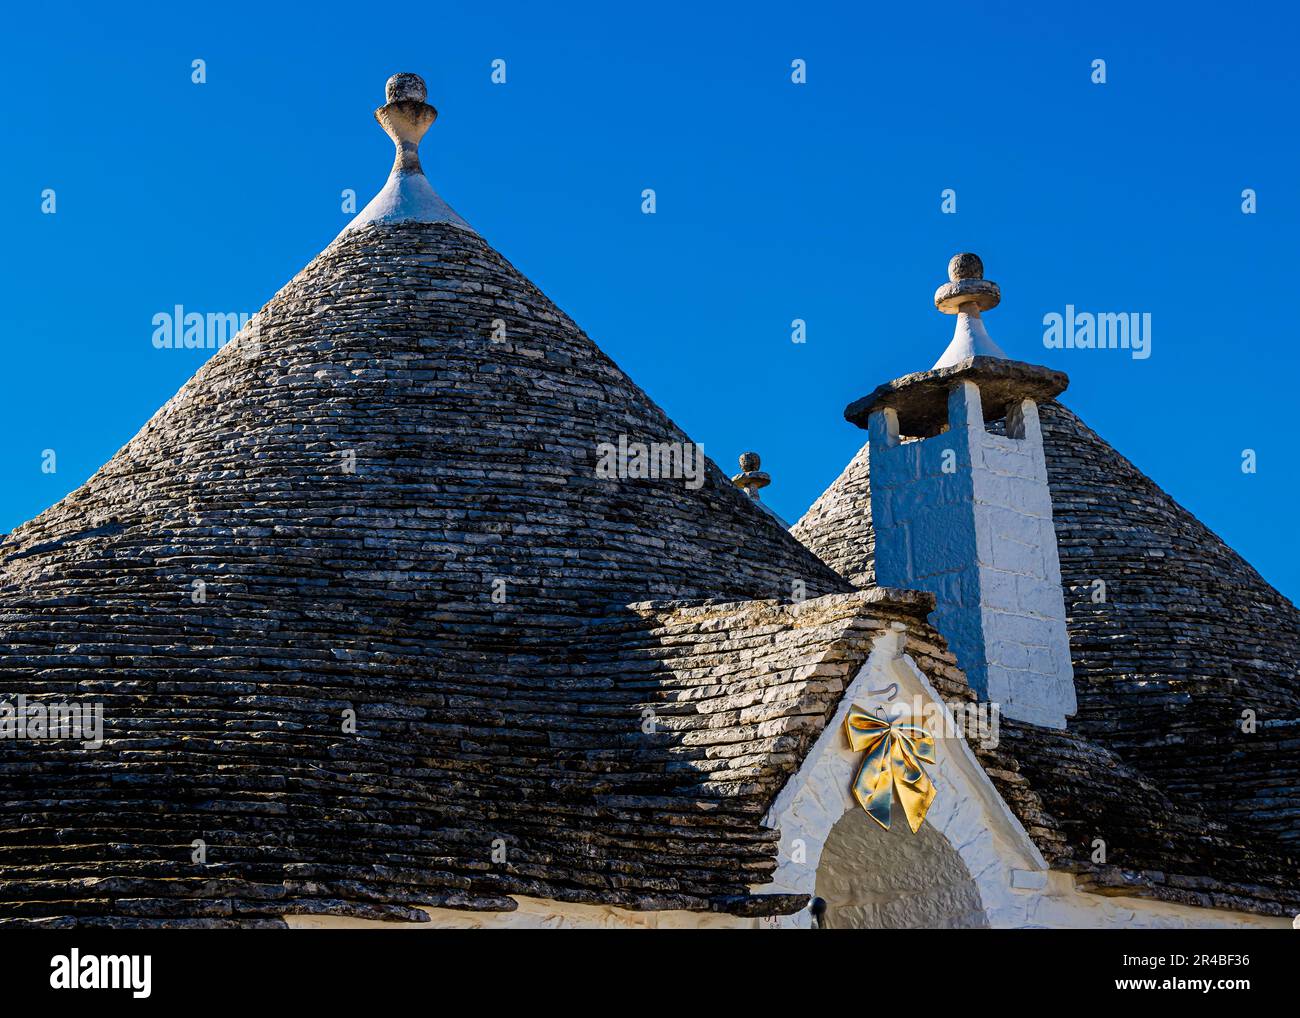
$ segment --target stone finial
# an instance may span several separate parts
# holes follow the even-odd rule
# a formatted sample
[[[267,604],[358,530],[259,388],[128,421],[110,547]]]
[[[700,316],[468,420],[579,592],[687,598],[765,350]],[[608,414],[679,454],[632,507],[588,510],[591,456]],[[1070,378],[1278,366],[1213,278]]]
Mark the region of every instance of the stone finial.
[[[438,116],[437,109],[425,102],[427,89],[422,78],[412,73],[398,73],[389,78],[385,90],[387,103],[375,111],[376,119],[393,140],[397,148],[394,171],[405,174],[422,173],[418,153],[419,142]]]
[[[958,316],[953,338],[943,355],[934,365],[932,370],[955,365],[977,356],[1007,359],[1006,355],[988,335],[980,319],[981,312],[995,308],[1000,303],[1000,289],[996,283],[983,278],[984,267],[981,259],[973,253],[959,253],[950,260],[948,267],[949,282],[942,285],[935,291],[934,300],[936,308],[944,313]]]
[[[386,104],[375,110],[374,117],[396,145],[396,156],[386,185],[343,230],[339,238],[368,224],[411,222],[444,223],[470,231],[469,225],[442,200],[424,175],[418,152],[420,141],[438,117],[437,109],[426,102],[427,90],[424,80],[417,74],[404,72],[390,76],[385,85]]]
[[[967,304],[974,304],[977,311],[990,310],[1000,302],[1000,290],[997,284],[983,278],[983,264],[981,259],[973,253],[959,253],[950,260],[948,267],[949,282],[940,286],[935,293],[935,305],[941,312],[951,314],[968,313]]]
[[[755,452],[750,451],[742,454],[739,458],[739,464],[742,472],[732,477],[732,483],[743,490],[751,499],[760,500],[759,490],[771,483],[770,475],[760,470],[761,462],[760,456]]]

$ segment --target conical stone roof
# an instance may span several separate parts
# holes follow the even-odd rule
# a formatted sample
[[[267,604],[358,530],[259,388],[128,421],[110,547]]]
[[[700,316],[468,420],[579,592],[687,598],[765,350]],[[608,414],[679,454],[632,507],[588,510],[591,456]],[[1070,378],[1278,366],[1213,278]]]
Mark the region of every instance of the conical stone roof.
[[[869,446],[867,442],[858,452],[835,480],[791,529],[792,534],[816,553],[823,561],[856,586],[866,588],[875,587],[875,536],[872,521],[870,491]]]
[[[851,590],[710,464],[699,479],[598,477],[599,447],[690,441],[571,320],[439,200],[402,203],[429,185],[399,145],[394,201],[350,227],[296,277],[84,486],[0,542],[0,694],[91,699],[105,704],[107,744],[91,754],[62,743],[0,743],[0,773],[11,790],[0,810],[0,917],[244,921],[301,910],[412,918],[411,903],[510,909],[509,893],[701,909],[743,896],[754,877],[772,866],[773,836],[757,827],[775,770],[758,782],[742,751],[770,750],[779,732],[740,727],[716,738],[737,748],[738,764],[686,765],[673,724],[643,739],[646,703],[691,698],[675,676],[651,678],[657,620],[625,606],[653,599],[788,599]],[[672,850],[643,840],[685,822],[700,824],[688,871]],[[493,868],[494,839],[508,843],[517,865]],[[206,844],[208,861],[195,871],[190,845]],[[721,714],[709,726],[739,725],[741,716]]]

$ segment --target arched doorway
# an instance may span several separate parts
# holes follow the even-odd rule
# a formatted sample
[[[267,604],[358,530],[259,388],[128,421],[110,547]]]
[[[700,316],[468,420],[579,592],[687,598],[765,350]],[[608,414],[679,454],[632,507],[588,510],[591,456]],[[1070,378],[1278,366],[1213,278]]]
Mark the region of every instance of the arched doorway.
[[[826,928],[988,928],[978,888],[966,865],[944,836],[930,824],[923,824],[914,835],[905,823],[896,823],[887,832],[859,808],[852,808],[835,823],[825,843],[816,871],[815,895],[827,903],[821,921]]]

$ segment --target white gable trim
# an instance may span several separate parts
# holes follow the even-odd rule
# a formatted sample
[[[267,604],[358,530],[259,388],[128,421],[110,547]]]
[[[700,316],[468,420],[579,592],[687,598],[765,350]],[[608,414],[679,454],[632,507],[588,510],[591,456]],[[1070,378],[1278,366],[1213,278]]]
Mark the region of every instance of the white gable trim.
[[[951,718],[946,706],[923,672],[903,650],[905,626],[896,624],[876,639],[870,655],[847,688],[832,719],[775,800],[764,822],[781,831],[778,866],[771,883],[753,888],[756,893],[814,894],[817,869],[825,842],[836,822],[849,810],[860,808],[852,798],[851,786],[861,758],[847,747],[842,724],[852,703],[869,708],[881,699],[868,693],[897,682],[900,700],[938,704],[946,721]],[[945,838],[961,858],[977,887],[990,926],[1021,925],[1027,910],[1023,897],[1035,895],[1046,880],[1048,864],[982,769],[964,738],[944,738],[936,731],[937,765],[927,768],[939,791],[925,821]],[[773,920],[771,926],[806,927],[812,922],[807,911]]]

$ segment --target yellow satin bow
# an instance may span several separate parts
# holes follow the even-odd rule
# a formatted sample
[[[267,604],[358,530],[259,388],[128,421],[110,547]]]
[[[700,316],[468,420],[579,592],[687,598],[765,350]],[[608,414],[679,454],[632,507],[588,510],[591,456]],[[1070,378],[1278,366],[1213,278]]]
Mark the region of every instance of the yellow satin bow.
[[[895,791],[913,833],[918,830],[936,794],[936,789],[921,765],[921,761],[936,764],[934,739],[924,728],[898,722],[887,722],[875,717],[856,705],[852,705],[845,720],[845,730],[852,751],[865,751],[866,755],[853,784],[854,796],[865,811],[886,830],[890,827],[892,805]]]

